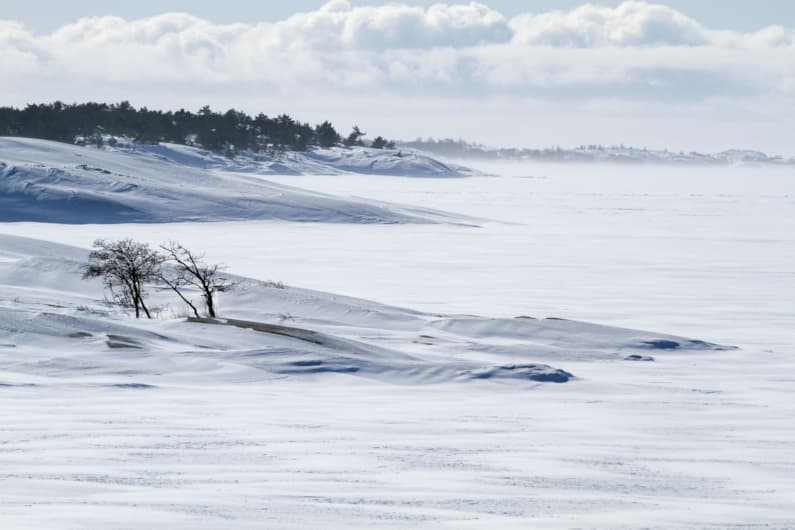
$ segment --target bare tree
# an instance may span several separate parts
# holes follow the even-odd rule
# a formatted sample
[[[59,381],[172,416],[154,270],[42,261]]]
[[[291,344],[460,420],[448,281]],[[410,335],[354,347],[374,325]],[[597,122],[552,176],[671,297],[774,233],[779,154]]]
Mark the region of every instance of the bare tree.
[[[175,292],[179,297],[192,311],[196,318],[201,318],[198,310],[191,300],[186,297],[182,290],[184,288],[192,285],[189,281],[186,272],[180,268],[166,269],[161,268],[158,280]]]
[[[215,294],[226,291],[231,286],[227,279],[222,275],[223,267],[217,264],[210,265],[204,262],[204,255],[196,255],[177,242],[171,241],[160,247],[164,253],[162,258],[167,262],[173,263],[174,267],[172,274],[168,276],[165,272],[161,274],[161,280],[178,294],[182,300],[186,302],[193,311],[196,317],[199,317],[198,309],[184,296],[180,289],[187,287],[193,287],[198,289],[204,299],[209,318],[216,318],[215,301]]]
[[[148,283],[153,283],[159,279],[159,271],[163,258],[147,244],[136,242],[131,239],[124,239],[117,241],[98,239],[93,243],[93,249],[89,255],[89,263],[84,272],[83,278],[102,278],[107,289],[109,289],[114,300],[121,305],[134,308],[136,318],[140,318],[141,310],[147,318],[151,318],[151,314],[144,301],[146,295],[145,288]]]

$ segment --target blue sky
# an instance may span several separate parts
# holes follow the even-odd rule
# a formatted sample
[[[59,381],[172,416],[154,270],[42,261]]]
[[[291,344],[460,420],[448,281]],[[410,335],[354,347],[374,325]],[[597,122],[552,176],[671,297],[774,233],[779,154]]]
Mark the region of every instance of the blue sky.
[[[113,2],[106,0],[75,0],[60,2],[33,0],[1,0],[0,17],[20,21],[35,31],[49,31],[82,16],[94,16],[111,14],[127,18],[135,18],[154,15],[168,11],[183,11],[217,22],[250,22],[256,20],[277,20],[299,11],[316,9],[324,4],[323,0],[264,1],[248,0],[201,1],[191,0],[138,0],[131,2]],[[778,24],[795,27],[795,0],[668,0],[666,4],[713,27],[748,31],[769,25]],[[558,9],[569,9],[585,2],[578,0],[485,0],[481,2],[507,15],[514,15],[526,11],[534,12]],[[374,5],[385,3],[372,0],[355,0],[353,5]],[[433,4],[434,0],[415,0],[407,3],[426,6]],[[603,0],[592,3],[614,6],[619,5],[620,1]]]
[[[80,1],[50,2],[0,0],[0,63],[4,70],[0,104],[19,106],[41,101],[122,101],[157,108],[234,108],[254,113],[288,113],[313,124],[330,118],[342,130],[357,124],[393,138],[460,137],[493,145],[541,146],[597,143],[708,151],[745,147],[795,156],[795,1],[786,0],[669,0],[665,2],[603,1],[587,6],[575,0],[514,2],[499,0],[479,4],[450,0],[444,5],[418,0],[390,3],[348,0],[275,2]]]

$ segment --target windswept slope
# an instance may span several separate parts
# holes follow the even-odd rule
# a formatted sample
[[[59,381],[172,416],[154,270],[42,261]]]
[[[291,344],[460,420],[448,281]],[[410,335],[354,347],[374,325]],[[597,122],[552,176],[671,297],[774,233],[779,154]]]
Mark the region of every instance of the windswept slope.
[[[433,315],[351,298],[297,288],[280,288],[251,279],[237,278],[233,289],[222,297],[223,319],[216,320],[176,318],[182,308],[168,292],[154,292],[150,306],[161,308],[162,318],[152,321],[132,319],[128,313],[104,302],[101,282],[80,280],[85,250],[5,235],[0,237],[0,364],[1,384],[42,383],[53,377],[97,381],[110,385],[134,384],[147,385],[172,384],[176,381],[225,380],[232,382],[328,374],[347,374],[401,384],[488,379],[515,379],[539,382],[567,382],[574,376],[559,363],[620,360],[649,352],[723,350],[719,345],[677,337],[562,320],[506,319]]]
[[[143,146],[139,148],[107,149],[88,148],[42,140],[11,138],[0,138],[0,221],[25,221],[79,223],[153,222],[273,219],[305,222],[376,223],[457,222],[453,217],[440,213],[354,199],[345,199],[270,182],[260,176],[268,173],[331,172],[339,171],[334,164],[308,159],[308,155],[290,154],[279,160],[248,157],[231,160],[195,148],[171,145]],[[414,156],[410,169],[419,171],[426,166],[431,174],[439,169],[438,164],[429,160],[420,164]],[[355,167],[338,156],[336,166]],[[401,166],[384,162],[392,172]],[[375,159],[390,158],[387,153]]]
[[[356,173],[414,177],[461,177],[476,174],[473,170],[456,164],[444,163],[431,157],[426,154],[409,149],[387,150],[381,150],[362,148],[335,147],[328,149],[311,149],[297,155],[303,164],[315,164],[320,169],[329,167],[340,171]]]

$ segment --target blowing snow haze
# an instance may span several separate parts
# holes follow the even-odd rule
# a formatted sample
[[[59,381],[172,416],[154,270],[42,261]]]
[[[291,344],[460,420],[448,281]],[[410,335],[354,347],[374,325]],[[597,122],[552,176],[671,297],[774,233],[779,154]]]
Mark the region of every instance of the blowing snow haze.
[[[5,106],[50,101],[123,101],[153,108],[235,108],[249,112],[289,112],[312,122],[330,119],[344,129],[356,122],[394,138],[459,137],[489,145],[538,146],[604,143],[714,152],[736,147],[792,156],[791,132],[795,123],[795,35],[792,6],[786,3],[674,2],[670,5],[631,1],[579,6],[571,2],[534,2],[531,10],[511,2],[434,4],[378,4],[335,0],[251,8],[232,1],[228,10],[178,2],[124,6],[85,2],[57,7],[44,19],[36,2],[8,7],[0,22],[0,61],[4,75],[0,96]]]

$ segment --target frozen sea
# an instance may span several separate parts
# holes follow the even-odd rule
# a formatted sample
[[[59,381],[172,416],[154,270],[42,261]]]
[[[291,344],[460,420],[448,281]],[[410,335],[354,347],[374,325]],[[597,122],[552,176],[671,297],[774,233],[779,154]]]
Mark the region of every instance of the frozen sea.
[[[579,378],[563,385],[460,384],[394,385],[341,376],[251,384],[183,385],[146,390],[93,390],[78,386],[0,389],[0,523],[9,528],[378,528],[794,528],[795,518],[795,173],[792,169],[550,165],[507,163],[478,166],[495,176],[447,179],[352,175],[266,177],[273,181],[323,192],[457,212],[479,219],[476,225],[355,225],[269,221],[104,225],[0,224],[0,232],[88,247],[95,238],[131,237],[155,243],[172,238],[227,264],[231,272],[433,312],[503,316],[559,317],[679,334],[741,348],[735,351],[664,355],[652,363],[576,361],[562,364]]]

